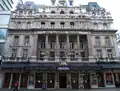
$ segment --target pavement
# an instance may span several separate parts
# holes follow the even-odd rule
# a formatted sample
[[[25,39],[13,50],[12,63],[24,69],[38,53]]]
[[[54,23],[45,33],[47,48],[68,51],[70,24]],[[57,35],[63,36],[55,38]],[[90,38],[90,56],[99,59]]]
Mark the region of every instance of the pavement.
[[[32,89],[34,90],[22,89],[17,90],[20,91],[120,91],[120,88],[98,88],[96,89],[72,89],[70,90],[66,89],[52,90],[38,90]],[[0,89],[0,91],[13,91],[13,89]]]

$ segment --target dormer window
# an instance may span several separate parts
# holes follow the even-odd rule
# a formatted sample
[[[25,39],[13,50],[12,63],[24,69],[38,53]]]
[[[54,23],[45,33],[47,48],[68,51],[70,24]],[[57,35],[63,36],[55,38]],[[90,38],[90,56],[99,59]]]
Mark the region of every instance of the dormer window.
[[[41,22],[41,28],[44,28],[45,24],[45,22]]]
[[[45,22],[41,22],[41,25],[45,25]]]
[[[31,22],[27,22],[27,24],[31,24]]]
[[[104,26],[107,26],[107,23],[103,23]]]
[[[72,11],[70,11],[70,14],[74,14],[74,12]]]
[[[65,12],[63,11],[61,11],[60,14],[65,14]]]
[[[65,24],[65,22],[60,22],[61,28],[63,28]]]
[[[51,22],[51,27],[54,28],[55,22]]]
[[[51,11],[51,14],[55,14],[55,11]]]
[[[21,24],[20,20],[19,22],[18,20],[17,24]]]
[[[74,26],[74,22],[70,22],[70,25],[73,26]]]

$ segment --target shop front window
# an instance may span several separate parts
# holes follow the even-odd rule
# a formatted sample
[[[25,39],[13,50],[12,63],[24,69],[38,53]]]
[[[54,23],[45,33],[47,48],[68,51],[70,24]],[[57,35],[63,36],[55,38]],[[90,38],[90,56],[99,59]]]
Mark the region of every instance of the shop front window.
[[[106,85],[113,85],[112,73],[107,73],[105,74],[106,80]]]
[[[11,73],[5,73],[4,83],[3,87],[5,88],[9,88],[11,76]]]
[[[21,82],[20,87],[22,88],[26,88],[27,86],[28,78],[28,74],[24,73],[21,75]]]
[[[11,87],[14,88],[16,82],[20,80],[19,79],[20,73],[13,73],[12,82],[12,83]]]
[[[96,74],[91,74],[91,84],[93,85],[97,85],[97,79]]]

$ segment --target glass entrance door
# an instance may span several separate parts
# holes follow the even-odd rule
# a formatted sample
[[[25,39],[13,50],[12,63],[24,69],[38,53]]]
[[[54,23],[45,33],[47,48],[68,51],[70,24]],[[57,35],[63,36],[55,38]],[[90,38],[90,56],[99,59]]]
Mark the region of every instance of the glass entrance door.
[[[20,73],[13,73],[12,82],[11,88],[12,86],[12,88],[15,87],[15,84],[18,80],[19,82],[19,79]]]
[[[78,89],[78,73],[71,73],[71,78],[72,88],[74,89]]]
[[[27,88],[28,76],[28,74],[26,73],[22,73],[21,76],[21,80],[20,87],[23,88]]]
[[[98,87],[104,87],[104,77],[103,72],[98,72],[97,75],[98,83]]]
[[[35,77],[36,75],[35,84],[35,88],[42,88],[43,78],[43,73],[36,73]]]
[[[115,83],[116,87],[120,87],[120,73],[114,73],[114,75]]]
[[[66,73],[59,73],[59,87],[62,88],[66,88],[67,82],[67,78]]]
[[[47,88],[54,88],[54,87],[55,79],[54,81],[55,77],[55,74],[53,73],[47,73]]]
[[[89,73],[84,73],[83,78],[84,89],[85,88],[90,88],[90,77]]]
[[[4,87],[5,88],[9,88],[11,76],[11,73],[5,73],[4,82],[3,88]]]

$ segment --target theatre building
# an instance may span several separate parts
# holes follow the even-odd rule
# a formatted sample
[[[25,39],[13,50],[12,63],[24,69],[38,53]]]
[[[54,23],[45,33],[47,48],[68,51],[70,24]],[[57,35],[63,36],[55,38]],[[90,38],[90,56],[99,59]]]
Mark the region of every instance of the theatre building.
[[[5,52],[2,58],[1,68],[0,73],[0,84],[2,88],[6,88],[11,89],[13,88],[16,81],[19,81],[19,89],[41,89],[44,82],[47,89],[62,89],[60,88],[68,89],[99,88],[120,87],[120,59],[118,58],[116,38],[115,34],[116,30],[112,28],[113,20],[110,13],[106,9],[102,8],[95,2],[90,2],[86,5],[82,5],[76,6],[73,5],[74,0],[57,0],[57,6],[55,0],[51,0],[52,5],[48,6],[44,5],[40,5],[38,8],[33,2],[27,2],[24,4],[18,4],[16,10],[12,12],[11,18],[8,31],[8,36],[6,40],[5,48]]]

